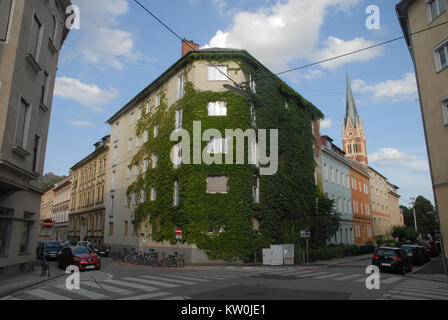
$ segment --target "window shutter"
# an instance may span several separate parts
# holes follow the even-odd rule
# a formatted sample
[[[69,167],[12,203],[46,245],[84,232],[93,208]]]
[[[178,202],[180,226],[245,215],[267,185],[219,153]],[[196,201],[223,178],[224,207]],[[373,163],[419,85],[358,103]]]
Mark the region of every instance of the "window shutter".
[[[228,191],[227,185],[228,181],[228,177],[224,176],[221,176],[217,177],[208,177],[207,182],[207,193],[227,193]]]

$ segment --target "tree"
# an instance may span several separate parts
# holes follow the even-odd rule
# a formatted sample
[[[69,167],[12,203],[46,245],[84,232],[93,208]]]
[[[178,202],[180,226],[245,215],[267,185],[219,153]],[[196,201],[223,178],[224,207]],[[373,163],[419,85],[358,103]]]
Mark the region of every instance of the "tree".
[[[434,235],[434,230],[436,226],[438,226],[435,210],[433,206],[430,201],[422,196],[419,196],[415,199],[414,206],[409,208],[402,206],[404,217],[404,221],[406,226],[411,227],[415,229],[414,214],[413,209],[415,206],[415,212],[417,223],[417,232],[422,234],[425,238],[429,234]]]
[[[340,224],[340,214],[335,211],[334,206],[335,201],[330,199],[324,194],[320,193],[317,197],[317,202],[316,211],[310,215],[309,220],[310,229],[312,238],[312,247],[321,247],[326,245],[326,241],[331,237],[338,231]]]
[[[397,236],[400,240],[401,241],[407,240],[411,241],[415,241],[417,237],[417,233],[416,233],[414,228],[413,227],[405,226],[394,226],[393,228],[392,235],[395,239]]]

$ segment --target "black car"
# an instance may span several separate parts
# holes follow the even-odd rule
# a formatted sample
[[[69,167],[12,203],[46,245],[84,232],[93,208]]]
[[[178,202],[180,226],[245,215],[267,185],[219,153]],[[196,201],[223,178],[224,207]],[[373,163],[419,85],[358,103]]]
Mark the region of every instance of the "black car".
[[[406,252],[411,261],[411,264],[415,266],[419,266],[423,265],[426,261],[425,260],[426,253],[424,248],[414,245],[404,245],[400,247]]]
[[[421,250],[421,255],[422,253],[424,263],[426,263],[430,261],[431,260],[430,255],[430,254],[429,250],[422,246],[419,246],[417,245],[415,246]]]
[[[407,254],[404,250],[400,248],[380,247],[376,251],[374,255],[373,254],[372,264],[379,267],[380,271],[387,270],[394,271],[403,274],[403,275],[412,270],[411,260]]]
[[[45,244],[47,255],[47,259],[50,260],[57,260],[58,258],[58,254],[61,250],[61,247],[59,242],[57,241],[47,241]]]

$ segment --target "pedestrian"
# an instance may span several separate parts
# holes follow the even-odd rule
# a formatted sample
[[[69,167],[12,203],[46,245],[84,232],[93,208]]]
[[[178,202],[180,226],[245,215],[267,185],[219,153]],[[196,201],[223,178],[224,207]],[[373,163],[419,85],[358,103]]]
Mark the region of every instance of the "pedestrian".
[[[45,275],[46,272],[48,276],[49,279],[50,277],[50,271],[47,259],[47,250],[45,245],[42,241],[39,246],[37,258],[40,260],[41,260],[41,276]]]

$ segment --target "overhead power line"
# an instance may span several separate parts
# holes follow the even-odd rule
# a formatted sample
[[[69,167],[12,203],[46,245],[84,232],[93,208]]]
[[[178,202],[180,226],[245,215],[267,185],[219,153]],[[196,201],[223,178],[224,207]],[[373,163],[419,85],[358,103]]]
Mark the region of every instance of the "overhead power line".
[[[138,4],[141,8],[149,14],[179,39],[183,42],[186,41],[185,42],[193,51],[197,52],[197,50],[191,46],[189,42],[184,39],[186,39],[185,37],[183,38],[154,14],[142,4],[137,0],[133,1]],[[210,63],[210,65],[214,67],[222,74],[227,78],[234,83],[234,85],[238,86],[238,83],[221,70],[215,65]]]

